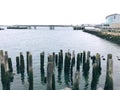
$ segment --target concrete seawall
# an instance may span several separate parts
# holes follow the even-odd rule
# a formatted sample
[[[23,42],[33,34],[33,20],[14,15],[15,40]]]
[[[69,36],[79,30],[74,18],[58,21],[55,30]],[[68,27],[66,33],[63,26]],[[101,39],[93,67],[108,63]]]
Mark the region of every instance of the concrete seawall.
[[[90,33],[97,36],[112,42],[116,43],[120,45],[120,33],[115,32],[103,31],[89,30],[84,30],[84,32]]]

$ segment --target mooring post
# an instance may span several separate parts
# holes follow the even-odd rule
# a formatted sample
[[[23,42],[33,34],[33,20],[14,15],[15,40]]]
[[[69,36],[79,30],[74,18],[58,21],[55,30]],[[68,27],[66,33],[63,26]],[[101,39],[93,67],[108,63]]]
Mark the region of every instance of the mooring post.
[[[78,71],[76,71],[75,74],[73,86],[73,89],[71,90],[79,90],[79,86],[80,78],[80,72]]]
[[[8,62],[9,72],[13,72],[12,63],[11,58],[8,58]]]
[[[87,60],[91,59],[90,58],[90,51],[88,51],[87,54]]]
[[[65,57],[64,66],[64,73],[65,77],[64,75],[65,79],[65,82],[68,86],[68,82],[70,82],[70,70],[71,60],[71,56],[70,52],[66,52],[68,53],[65,53]]]
[[[28,68],[29,72],[28,70],[28,75],[29,81],[28,79],[29,83],[29,90],[33,90],[33,73],[32,60],[32,55],[29,51],[28,58]]]
[[[8,53],[9,52],[5,51],[5,68],[6,72],[9,71],[8,60]]]
[[[83,55],[83,74],[87,75],[90,67],[89,63],[90,61],[89,62],[90,56],[90,52],[88,50],[87,55],[87,60],[86,58],[86,54],[84,50]]]
[[[83,51],[83,72],[85,68],[86,57],[86,53],[87,52]]]
[[[71,55],[68,51],[68,53],[65,53],[65,57],[64,66],[64,71],[69,73],[70,69],[71,61]]]
[[[99,73],[101,70],[101,61],[100,54],[98,52],[96,55],[96,61]]]
[[[40,62],[41,70],[45,69],[44,68],[44,59],[45,55],[44,54],[46,53],[43,52],[41,53],[40,54]]]
[[[3,61],[3,50],[0,50],[0,65]]]
[[[70,69],[70,73],[71,81],[71,85],[73,85],[73,68],[75,65],[75,51],[73,51],[72,55],[72,59]]]
[[[1,78],[2,84],[5,84],[5,62],[3,52],[4,51],[0,50],[0,55],[1,67]]]
[[[78,53],[77,56],[77,60],[76,65],[77,63],[76,68],[78,72],[80,69],[80,53]]]
[[[53,75],[54,71],[53,73],[54,66],[53,61],[53,55],[49,55],[48,57],[49,61],[48,59],[47,72],[47,86],[46,90],[55,90],[55,81],[52,81],[55,79],[53,77],[54,73]],[[53,88],[53,86],[54,86],[54,87]]]
[[[55,58],[56,67],[58,64],[58,55],[56,53]]]
[[[21,51],[20,54],[20,70],[22,83],[24,83],[24,72],[25,68],[24,57]]]
[[[24,72],[25,67],[24,62],[24,57],[21,51],[20,54],[20,69],[21,73]]]
[[[60,50],[59,55],[58,68],[62,69],[63,63],[63,52],[64,51]]]
[[[9,70],[8,61],[8,55],[7,51],[5,51],[5,55],[3,55],[3,51],[0,52],[0,57],[2,62],[1,63],[1,79],[3,87],[3,90],[10,90],[10,74],[8,70]]]
[[[58,79],[60,83],[61,81],[61,76],[63,65],[63,51],[61,49],[58,56]]]
[[[99,81],[99,79],[101,72],[101,63],[100,54],[98,52],[95,57],[94,55],[92,58],[94,60],[93,64],[92,75],[91,88],[91,90],[96,90],[98,81]]]
[[[107,66],[106,75],[106,79],[105,83],[104,90],[113,90],[113,65],[112,54],[108,54],[107,59]]]
[[[28,60],[30,52],[28,50],[26,53],[26,58],[27,70],[27,75],[29,71]]]
[[[16,64],[17,72],[19,75],[20,71],[20,65],[19,56],[17,56],[16,59]]]
[[[72,64],[70,65],[75,66],[75,51],[73,51],[72,54]]]
[[[56,57],[55,56],[55,52],[53,52],[53,62],[55,66],[55,61]]]
[[[41,82],[44,83],[45,83],[45,78],[44,65],[44,60],[45,54],[46,53],[42,52],[40,54],[40,65],[41,77]]]

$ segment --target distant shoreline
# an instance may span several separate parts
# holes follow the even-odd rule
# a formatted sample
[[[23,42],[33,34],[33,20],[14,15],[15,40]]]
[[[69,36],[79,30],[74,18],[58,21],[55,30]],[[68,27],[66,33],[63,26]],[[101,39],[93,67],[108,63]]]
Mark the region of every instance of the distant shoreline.
[[[117,44],[120,45],[120,33],[118,32],[119,33],[115,32],[103,31],[90,30],[86,30],[86,29],[83,31],[97,36],[112,42]]]

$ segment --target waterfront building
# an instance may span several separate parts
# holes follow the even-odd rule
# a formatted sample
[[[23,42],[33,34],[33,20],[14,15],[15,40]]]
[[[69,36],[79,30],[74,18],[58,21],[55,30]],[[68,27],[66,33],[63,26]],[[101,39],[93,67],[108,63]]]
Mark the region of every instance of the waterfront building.
[[[107,16],[106,17],[106,24],[110,24],[109,25],[110,28],[114,28],[118,29],[119,28],[120,30],[120,14],[112,14]]]

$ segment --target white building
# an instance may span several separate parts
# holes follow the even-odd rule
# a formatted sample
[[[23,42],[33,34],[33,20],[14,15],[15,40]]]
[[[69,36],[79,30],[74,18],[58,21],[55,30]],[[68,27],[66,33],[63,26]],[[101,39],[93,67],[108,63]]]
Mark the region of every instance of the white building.
[[[120,28],[120,14],[110,14],[112,15],[108,15],[106,18],[106,23],[110,25],[111,28]]]

